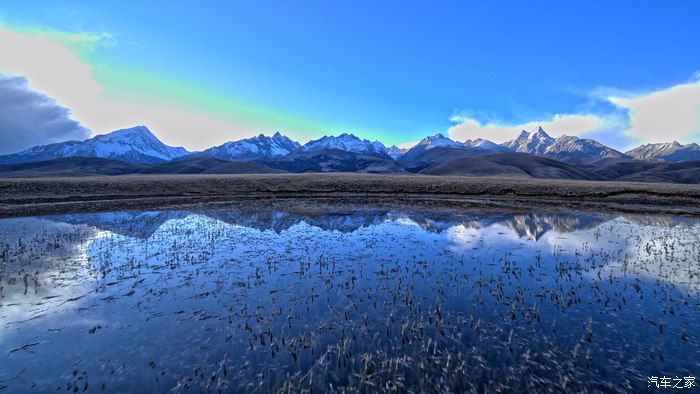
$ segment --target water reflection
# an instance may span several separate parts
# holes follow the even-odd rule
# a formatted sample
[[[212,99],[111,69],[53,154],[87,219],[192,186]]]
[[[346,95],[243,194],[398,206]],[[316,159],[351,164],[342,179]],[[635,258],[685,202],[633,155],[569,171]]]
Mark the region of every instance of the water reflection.
[[[623,391],[647,388],[646,375],[696,376],[699,370],[700,221],[678,217],[642,217],[584,213],[530,213],[370,210],[301,213],[276,210],[222,209],[197,212],[118,212],[1,220],[0,317],[0,384],[15,391],[95,388],[160,391],[176,388],[241,390],[357,388],[368,390],[397,388],[475,390],[592,390]]]
[[[518,237],[526,237],[535,241],[547,232],[551,230],[561,233],[593,227],[615,217],[610,215],[583,213],[559,213],[555,215],[542,213],[521,213],[515,214],[472,212],[414,212],[408,213],[400,211],[325,212],[312,215],[286,212],[277,210],[215,210],[196,213],[233,225],[242,226],[263,231],[269,230],[280,233],[295,225],[302,223],[328,231],[353,232],[359,229],[401,219],[412,221],[427,231],[439,233],[456,225],[463,225],[478,229],[500,224],[512,229]],[[83,224],[130,237],[147,239],[167,221],[185,218],[193,212],[172,211],[162,212],[115,212],[51,216],[46,219],[56,222],[75,224]],[[660,218],[667,226],[677,223],[681,218]]]

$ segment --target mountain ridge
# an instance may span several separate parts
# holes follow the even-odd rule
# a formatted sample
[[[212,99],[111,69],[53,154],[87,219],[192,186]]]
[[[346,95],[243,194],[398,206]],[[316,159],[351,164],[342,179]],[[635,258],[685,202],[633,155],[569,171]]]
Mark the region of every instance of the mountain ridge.
[[[83,141],[69,141],[40,146],[36,146],[14,154],[0,156],[0,163],[6,164],[17,163],[25,163],[70,157],[95,157],[118,160],[130,163],[153,163],[169,161],[187,155],[188,151],[181,147],[172,147],[164,144],[145,126],[137,126],[129,128],[121,129],[105,134],[98,135]]]
[[[656,143],[644,144],[625,153],[638,160],[655,161],[674,162],[700,160],[700,146],[696,143],[692,143],[684,145],[674,141],[670,143]]]
[[[381,142],[377,141],[372,142],[366,139],[361,139],[353,134],[343,133],[337,136],[324,136],[316,140],[312,140],[301,146],[298,150],[306,153],[314,151],[328,150],[332,149],[361,154],[375,155],[383,157],[390,157],[387,149]]]
[[[568,162],[576,162],[606,158],[632,158],[614,149],[608,147],[592,139],[567,135],[563,135],[556,138],[550,137],[541,126],[530,132],[522,130],[516,138],[503,143],[501,145],[520,153],[526,153],[538,156],[545,157]]]
[[[118,160],[130,163],[160,163],[175,160],[209,157],[229,161],[278,161],[290,155],[290,161],[304,162],[304,168],[322,168],[311,164],[313,157],[327,162],[326,169],[341,168],[349,169],[361,168],[350,164],[352,157],[365,162],[386,160],[403,162],[397,166],[384,163],[379,166],[383,169],[417,171],[453,159],[476,157],[492,153],[524,153],[569,163],[586,164],[602,160],[677,162],[700,160],[700,146],[695,143],[683,145],[675,141],[668,143],[645,144],[624,153],[604,145],[592,139],[566,135],[553,138],[540,126],[529,131],[522,130],[515,138],[500,144],[482,138],[470,139],[460,143],[440,133],[425,137],[409,149],[392,146],[388,148],[379,141],[370,141],[348,133],[326,136],[308,142],[302,145],[277,131],[271,136],[260,135],[228,142],[199,152],[190,152],[180,147],[172,147],[163,143],[145,126],[137,126],[95,136],[84,141],[68,141],[30,148],[24,151],[0,157],[0,164],[29,163],[68,157],[94,157]],[[338,167],[332,165],[333,160],[344,163]],[[382,160],[368,160],[362,156],[371,156]]]
[[[255,137],[232,141],[192,154],[192,156],[201,157],[210,157],[223,160],[244,160],[267,159],[284,156],[297,149],[302,145],[277,131],[274,135],[270,137],[260,134]]]

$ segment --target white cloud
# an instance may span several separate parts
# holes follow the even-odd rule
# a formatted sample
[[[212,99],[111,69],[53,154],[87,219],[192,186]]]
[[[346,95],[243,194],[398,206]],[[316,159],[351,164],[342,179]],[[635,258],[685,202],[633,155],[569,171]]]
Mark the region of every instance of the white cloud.
[[[452,116],[451,121],[459,121],[460,123],[449,128],[448,132],[451,138],[458,141],[477,138],[486,138],[499,143],[515,138],[521,130],[531,130],[541,126],[550,136],[557,137],[563,135],[577,135],[604,130],[608,130],[616,126],[620,121],[615,117],[606,117],[590,114],[556,114],[552,118],[511,125],[505,125],[494,123],[483,124],[474,119],[457,115]]]
[[[512,139],[522,130],[530,130],[540,126],[549,134],[555,137],[566,134],[580,136],[605,134],[613,141],[641,144],[646,143],[678,141],[682,143],[698,142],[700,138],[700,80],[696,74],[694,81],[677,85],[660,90],[637,94],[614,89],[598,89],[591,94],[592,98],[617,107],[618,111],[608,115],[586,114],[558,114],[550,118],[516,124],[482,123],[471,117],[459,113],[450,117],[450,121],[459,123],[449,128],[448,132],[451,138],[459,141],[481,137],[500,142]]]
[[[629,128],[623,131],[626,135],[642,143],[655,142],[667,142],[675,139],[682,143],[697,142],[700,138],[700,81],[676,85],[669,88],[645,94],[630,95],[626,94],[608,96],[607,100],[619,107],[628,111],[630,124]]]
[[[82,62],[65,46],[39,35],[10,32],[0,27],[0,53],[4,54],[0,58],[0,71],[10,74],[27,77],[32,88],[49,95],[65,106],[73,110],[76,115],[88,98],[93,99],[99,95],[101,88],[92,78],[90,67]],[[82,119],[81,115],[76,118]]]
[[[155,104],[131,103],[107,98],[103,94],[103,88],[93,77],[93,69],[77,57],[75,53],[62,43],[39,34],[11,32],[0,27],[0,72],[26,77],[32,89],[52,97],[62,105],[71,110],[73,118],[78,120],[95,134],[99,134],[139,124],[145,124],[160,138],[169,145],[184,146],[190,149],[204,149],[214,144],[219,144],[240,136],[234,135],[236,131],[250,126],[239,125],[211,117],[205,114]],[[86,40],[95,39],[87,36],[75,35],[74,40]]]
[[[51,98],[35,91],[30,88],[26,78],[0,73],[0,154],[11,154],[38,145],[42,145],[74,139],[82,140],[88,137],[90,132],[79,123],[71,118],[70,111]]]

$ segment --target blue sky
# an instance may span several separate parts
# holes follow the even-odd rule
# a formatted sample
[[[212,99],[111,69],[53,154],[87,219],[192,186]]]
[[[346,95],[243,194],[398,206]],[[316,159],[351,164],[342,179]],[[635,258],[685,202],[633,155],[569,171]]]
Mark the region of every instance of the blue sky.
[[[698,139],[700,103],[696,91],[700,61],[700,1],[519,1],[505,2],[425,1],[234,1],[208,2],[120,1],[0,1],[0,27],[15,35],[45,37],[69,48],[78,61],[89,66],[89,76],[99,88],[100,99],[115,105],[139,104],[166,118],[169,113],[193,117],[178,122],[191,130],[129,110],[135,119],[111,119],[90,115],[77,98],[62,100],[67,93],[32,83],[37,70],[23,71],[20,64],[2,72],[27,77],[30,86],[53,98],[73,112],[73,117],[95,133],[148,120],[165,141],[195,149],[262,132],[269,133],[278,129],[302,140],[345,131],[390,144],[409,143],[439,131],[460,139],[480,136],[501,142],[520,128],[540,122],[550,126],[554,135],[565,133],[593,137],[620,149],[669,136],[687,143]],[[678,99],[690,109],[685,123],[670,130],[648,131],[652,124],[635,123],[635,114],[644,106],[646,98],[672,109]],[[84,35],[88,44],[81,47],[61,35]],[[658,129],[659,116],[678,117],[672,113],[655,111],[653,126]],[[192,130],[201,118],[208,118],[204,132]],[[678,86],[691,92],[673,93]],[[670,98],[653,96],[671,91]]]

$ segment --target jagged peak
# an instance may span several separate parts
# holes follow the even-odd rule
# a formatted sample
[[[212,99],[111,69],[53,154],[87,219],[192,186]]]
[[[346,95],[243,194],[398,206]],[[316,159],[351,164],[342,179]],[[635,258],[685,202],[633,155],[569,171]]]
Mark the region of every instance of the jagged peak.
[[[363,140],[351,133],[343,132],[343,133],[336,135],[324,135],[317,139],[309,141],[320,141],[330,139],[350,139],[363,141]]]
[[[237,143],[242,141],[265,140],[273,140],[288,139],[290,138],[286,136],[277,131],[272,136],[268,136],[263,133],[261,133],[256,136],[254,136],[228,141],[224,144],[228,144]]]
[[[450,138],[446,137],[441,133],[437,133],[433,135],[430,135],[422,139],[419,144],[428,144],[432,142],[432,141],[441,140],[447,140],[452,141]]]
[[[553,138],[547,134],[541,126],[539,126],[535,129],[533,129],[532,136],[534,137],[536,136],[546,138]]]
[[[277,157],[285,155],[296,149],[301,145],[297,142],[277,132],[271,136],[267,136],[262,133],[258,135],[226,142],[221,145],[215,146],[204,151],[203,155],[225,160],[256,157]]]
[[[330,135],[332,136],[325,135],[318,139],[310,141],[303,145],[301,150],[307,152],[313,150],[330,148],[331,149],[337,149],[359,153],[380,153],[385,152],[386,148],[380,141],[376,141],[372,142],[366,139],[362,139],[353,134],[345,132],[336,136]]]
[[[336,137],[334,138],[345,138],[360,139],[360,138],[351,133],[343,132],[343,133]],[[332,137],[334,136],[329,136]]]
[[[675,162],[689,160],[696,160],[699,158],[700,146],[696,143],[682,144],[675,140],[671,142],[664,142],[643,144],[626,152],[626,154],[640,160],[649,160]]]

